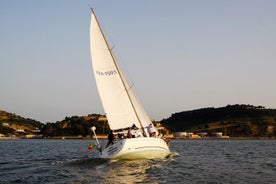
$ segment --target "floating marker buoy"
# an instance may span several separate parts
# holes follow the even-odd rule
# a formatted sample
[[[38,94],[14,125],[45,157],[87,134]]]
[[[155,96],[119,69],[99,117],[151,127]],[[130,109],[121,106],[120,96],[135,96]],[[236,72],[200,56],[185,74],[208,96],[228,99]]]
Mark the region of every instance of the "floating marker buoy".
[[[91,142],[87,149],[90,150],[92,150],[93,149],[95,145],[92,143]]]

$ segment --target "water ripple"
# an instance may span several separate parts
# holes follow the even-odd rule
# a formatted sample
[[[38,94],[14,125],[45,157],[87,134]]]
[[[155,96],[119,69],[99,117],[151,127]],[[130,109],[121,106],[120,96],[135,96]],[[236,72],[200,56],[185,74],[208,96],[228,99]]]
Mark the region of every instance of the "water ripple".
[[[152,183],[156,184],[169,183],[233,183],[237,184],[248,183],[276,183],[276,140],[171,140],[170,143],[173,154],[166,159],[123,161],[115,161],[98,158],[96,150],[88,151],[86,146],[92,141],[88,140],[6,140],[0,142],[0,183],[28,183],[32,184],[41,183],[51,183],[55,184],[72,183],[80,184],[97,183],[125,183],[129,184],[134,183]]]

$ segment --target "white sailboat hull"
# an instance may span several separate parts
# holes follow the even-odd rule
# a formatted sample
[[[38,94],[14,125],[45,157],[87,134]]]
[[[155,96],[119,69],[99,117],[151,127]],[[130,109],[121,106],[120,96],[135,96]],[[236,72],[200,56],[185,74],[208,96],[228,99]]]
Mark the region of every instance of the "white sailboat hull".
[[[111,145],[104,149],[100,153],[100,158],[119,159],[127,160],[140,159],[149,159],[166,158],[172,152],[170,152],[167,144],[164,140],[160,138],[146,137],[142,137],[138,138],[124,139],[119,139],[115,141],[113,145]]]

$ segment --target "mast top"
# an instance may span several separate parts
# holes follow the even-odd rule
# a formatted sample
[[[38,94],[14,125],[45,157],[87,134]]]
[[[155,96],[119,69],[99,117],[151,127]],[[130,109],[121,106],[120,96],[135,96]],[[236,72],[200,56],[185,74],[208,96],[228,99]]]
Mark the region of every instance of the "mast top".
[[[94,11],[94,9],[90,3],[89,7],[91,11],[91,12],[95,14]]]

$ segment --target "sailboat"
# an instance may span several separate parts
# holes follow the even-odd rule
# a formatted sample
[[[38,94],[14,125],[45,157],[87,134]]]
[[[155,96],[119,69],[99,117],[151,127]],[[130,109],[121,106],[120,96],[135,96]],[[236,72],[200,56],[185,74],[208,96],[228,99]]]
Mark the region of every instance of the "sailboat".
[[[154,125],[151,121],[135,94],[133,90],[133,86],[128,82],[118,63],[101,27],[93,9],[91,8],[90,40],[90,47],[92,63],[92,68],[103,107],[106,114],[109,126],[113,134],[119,136],[108,147],[99,146],[99,154],[100,158],[121,159],[147,159],[164,158],[170,155],[169,147],[166,141],[159,136]],[[126,136],[126,134],[131,134],[131,136]]]

